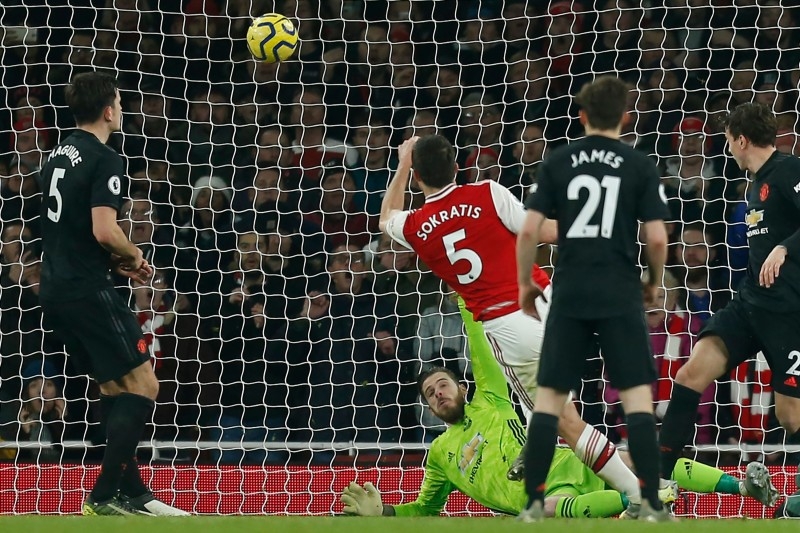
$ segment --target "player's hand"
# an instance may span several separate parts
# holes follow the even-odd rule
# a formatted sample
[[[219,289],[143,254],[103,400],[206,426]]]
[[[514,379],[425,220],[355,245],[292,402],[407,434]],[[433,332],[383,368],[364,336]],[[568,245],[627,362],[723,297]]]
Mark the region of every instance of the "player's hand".
[[[344,490],[340,499],[344,506],[343,511],[347,514],[362,516],[382,516],[383,512],[383,506],[380,493],[376,487],[370,482],[366,482],[363,487],[352,481]]]
[[[130,270],[124,267],[122,262],[114,265],[113,270],[116,274],[126,277],[139,284],[146,284],[154,272],[151,267],[145,259],[141,267],[135,270]]]
[[[399,162],[407,164],[410,168],[412,161],[412,156],[413,148],[416,143],[420,138],[417,136],[413,136],[406,140],[399,146],[398,150],[398,154]]]
[[[532,281],[531,282],[519,285],[519,304],[524,313],[525,313],[540,321],[542,321],[535,304],[537,298],[541,297],[546,302],[548,301],[544,295],[543,290],[539,285]]]
[[[136,272],[140,270],[142,274],[146,274],[146,280],[153,272],[152,268],[144,257],[142,251],[138,247],[134,247],[135,251],[134,255],[132,257],[124,258],[117,256],[112,256],[118,268],[124,271]]]
[[[767,288],[774,284],[776,278],[779,276],[780,270],[785,261],[788,252],[785,246],[777,245],[771,252],[763,263],[759,276],[759,284]]]

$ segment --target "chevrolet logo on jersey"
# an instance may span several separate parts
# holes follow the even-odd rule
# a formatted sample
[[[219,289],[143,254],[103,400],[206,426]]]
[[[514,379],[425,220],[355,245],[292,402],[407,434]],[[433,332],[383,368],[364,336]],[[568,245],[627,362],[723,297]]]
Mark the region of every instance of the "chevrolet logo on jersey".
[[[461,456],[459,463],[459,468],[463,476],[466,475],[469,468],[481,454],[480,453],[485,442],[485,438],[479,432],[466,444],[462,447]]]
[[[769,227],[763,227],[759,228],[758,225],[764,220],[764,210],[757,210],[753,209],[746,214],[745,221],[748,227],[746,234],[748,238],[758,235],[763,235],[769,233]]]
[[[764,215],[764,210],[757,210],[753,209],[746,214],[745,221],[749,229],[750,228],[757,227],[759,223],[763,221]]]

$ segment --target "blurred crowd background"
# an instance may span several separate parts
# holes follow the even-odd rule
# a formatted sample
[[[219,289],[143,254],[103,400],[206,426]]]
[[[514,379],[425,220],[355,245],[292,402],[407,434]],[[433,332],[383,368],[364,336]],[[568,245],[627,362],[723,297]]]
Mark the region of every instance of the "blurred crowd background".
[[[630,119],[621,140],[653,157],[661,169],[671,211],[669,272],[658,300],[646,303],[659,379],[654,389],[659,415],[664,413],[674,377],[705,320],[729,301],[747,266],[746,179],[724,151],[724,137],[715,117],[743,101],[770,104],[779,118],[778,149],[797,153],[800,12],[775,0],[555,1],[311,0],[262,1],[88,0],[50,8],[45,1],[3,2],[0,59],[0,241],[0,439],[44,442],[42,449],[0,448],[0,458],[11,460],[68,460],[94,457],[97,451],[60,448],[62,440],[101,441],[95,386],[73,372],[62,347],[43,324],[37,298],[41,255],[37,227],[42,196],[37,177],[50,149],[75,127],[62,94],[72,75],[88,70],[106,70],[120,79],[124,128],[110,142],[126,159],[128,194],[119,222],[157,270],[150,284],[131,287],[118,281],[142,327],[162,389],[148,436],[159,440],[398,443],[431,441],[445,427],[419,404],[414,380],[424,365],[442,364],[471,379],[458,310],[449,291],[414,255],[378,234],[377,222],[381,201],[396,164],[396,147],[410,135],[444,134],[458,148],[458,183],[495,179],[523,199],[536,179],[538,165],[551,149],[582,135],[572,97],[592,77],[611,72],[630,82]],[[768,370],[754,359],[705,392],[695,440],[696,444],[781,442],[784,435],[772,419]],[[294,59],[278,65],[251,60],[243,39],[252,16],[276,11],[298,23],[301,43]],[[604,384],[601,361],[596,358],[579,393],[586,418],[620,441],[625,439],[617,393]],[[171,460],[245,463],[336,460],[332,453],[230,449],[200,453],[166,449],[159,455]],[[544,248],[543,261],[556,260],[556,249]],[[420,205],[421,194],[411,191],[408,206]],[[744,459],[744,455],[714,457],[717,462]]]

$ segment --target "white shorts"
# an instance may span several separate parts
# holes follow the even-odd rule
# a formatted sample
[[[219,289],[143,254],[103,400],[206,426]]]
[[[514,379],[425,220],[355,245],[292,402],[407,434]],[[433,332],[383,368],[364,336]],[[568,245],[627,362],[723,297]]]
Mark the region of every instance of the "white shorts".
[[[549,302],[540,298],[536,300],[536,305],[541,321],[537,320],[520,310],[501,317],[483,322],[484,331],[497,361],[501,366],[508,382],[520,400],[527,419],[533,409],[537,384],[537,375],[546,322],[552,290],[550,285],[543,291]]]

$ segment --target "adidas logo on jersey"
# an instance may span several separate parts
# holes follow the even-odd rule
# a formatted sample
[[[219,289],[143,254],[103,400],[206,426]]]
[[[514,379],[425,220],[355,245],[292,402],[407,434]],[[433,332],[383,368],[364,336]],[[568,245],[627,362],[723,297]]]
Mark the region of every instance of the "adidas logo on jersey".
[[[784,381],[784,385],[790,386],[793,387],[797,387],[797,381],[795,377],[791,376]]]

